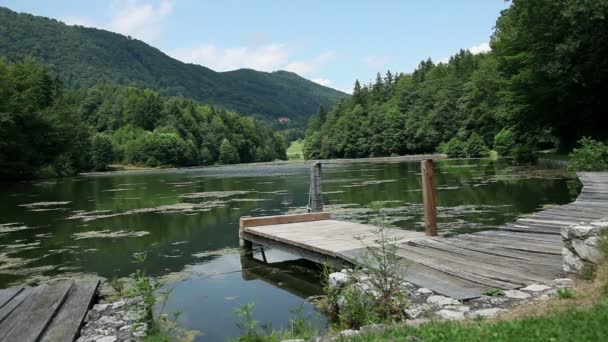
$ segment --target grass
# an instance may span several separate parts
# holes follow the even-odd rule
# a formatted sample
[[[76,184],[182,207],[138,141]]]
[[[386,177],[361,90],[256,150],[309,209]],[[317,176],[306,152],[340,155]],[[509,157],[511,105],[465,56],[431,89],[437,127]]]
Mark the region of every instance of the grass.
[[[293,141],[288,148],[286,152],[287,152],[287,156],[289,160],[303,160],[303,140],[299,139],[300,140]]]

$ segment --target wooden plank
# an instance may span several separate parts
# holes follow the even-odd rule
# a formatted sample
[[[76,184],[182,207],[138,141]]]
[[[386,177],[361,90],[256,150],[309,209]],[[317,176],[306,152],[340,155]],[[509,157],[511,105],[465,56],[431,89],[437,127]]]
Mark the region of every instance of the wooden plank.
[[[4,338],[4,341],[10,342],[37,341],[40,337],[66,298],[67,294],[71,287],[73,282],[71,281],[60,281],[49,285],[41,293],[34,297],[29,308],[11,328]]]
[[[6,304],[22,291],[24,289],[21,287],[14,287],[12,288],[11,288],[0,290],[0,308],[4,307]]]
[[[331,214],[326,212],[321,213],[310,213],[287,215],[270,216],[256,217],[241,217],[240,222],[243,228],[258,226],[269,225],[283,224],[301,222],[306,222],[323,220],[327,220],[331,218]]]
[[[488,246],[496,246],[516,250],[520,250],[524,251],[537,253],[548,254],[561,255],[561,248],[556,248],[552,246],[547,246],[539,244],[527,244],[522,242],[514,243],[508,242],[501,239],[496,239],[485,236],[467,235],[465,236],[459,236],[454,238],[463,241],[473,241],[484,244],[488,244]]]
[[[322,178],[321,163],[316,162],[311,165],[310,178],[309,205],[309,211],[314,212],[323,212]]]
[[[464,280],[416,263],[403,261],[402,260],[401,264],[405,273],[405,280],[420,287],[424,287],[432,290],[440,294],[448,296],[456,299],[463,300],[479,297],[484,292],[491,288],[482,285]],[[355,264],[365,250],[363,249],[355,249],[341,252],[340,257]]]
[[[33,288],[26,287],[0,309],[0,336],[2,331],[6,329],[4,323],[5,320],[20,304],[31,296],[33,292]]]
[[[518,259],[525,261],[532,261],[550,266],[559,263],[561,266],[561,256],[546,254],[533,253],[522,251],[502,248],[502,247],[476,243],[471,241],[461,241],[454,239],[443,239],[441,242],[455,247],[488,254],[512,258],[516,263]]]
[[[422,185],[424,213],[425,231],[427,236],[438,236],[437,227],[437,220],[436,197],[435,183],[434,179],[433,162],[432,160],[422,160],[421,163]]]
[[[0,325],[0,341],[5,341],[6,334],[9,334],[14,325],[28,317],[29,310],[36,297],[48,287],[44,284],[33,288],[27,288],[23,291],[4,308],[7,311]],[[13,307],[9,307],[9,304]]]
[[[362,158],[352,158],[334,159],[322,160],[322,164],[334,164],[357,163],[388,163],[405,162],[409,162],[425,160],[437,160],[446,159],[449,157],[445,154],[421,154],[419,155],[410,155],[394,157],[384,157]]]
[[[76,281],[69,292],[65,302],[46,330],[41,340],[42,342],[65,341],[75,341],[86,314],[91,305],[99,284],[99,280]]]

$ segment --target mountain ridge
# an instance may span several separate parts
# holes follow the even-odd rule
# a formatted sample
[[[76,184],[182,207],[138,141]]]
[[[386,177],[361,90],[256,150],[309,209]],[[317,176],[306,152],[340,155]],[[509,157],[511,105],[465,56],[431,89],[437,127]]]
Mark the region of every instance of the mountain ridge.
[[[68,25],[56,19],[16,12],[0,6],[0,56],[11,58],[21,58],[25,56],[32,56],[48,65],[61,79],[68,88],[87,88],[99,84],[116,84],[152,89],[169,96],[181,96],[246,114],[256,114],[272,118],[287,117],[294,119],[306,118],[317,112],[319,106],[331,107],[338,99],[350,96],[335,89],[320,85],[291,72],[282,70],[267,72],[246,69],[218,72],[202,65],[181,62],[158,49],[142,41],[110,31],[77,25]]]

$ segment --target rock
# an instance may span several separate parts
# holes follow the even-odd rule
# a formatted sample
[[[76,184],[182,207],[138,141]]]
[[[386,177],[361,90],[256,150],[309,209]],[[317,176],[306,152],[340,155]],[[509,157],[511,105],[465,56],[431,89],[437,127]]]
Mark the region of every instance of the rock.
[[[452,298],[439,295],[433,295],[427,298],[427,303],[438,306],[442,307],[448,305],[460,305],[460,302],[455,299]]]
[[[562,227],[560,231],[561,236],[563,240],[569,240],[569,231],[570,227]]]
[[[583,237],[589,236],[595,233],[596,228],[594,226],[588,225],[578,225],[569,228],[569,236],[578,238]]]
[[[120,327],[126,324],[125,323],[125,322],[115,317],[109,316],[102,316],[101,318],[96,321],[96,323],[101,325],[115,327],[113,328]]]
[[[568,248],[564,247],[562,250],[562,255],[563,259],[562,268],[565,273],[573,273],[581,271],[584,265],[581,259],[569,250]]]
[[[424,324],[430,322],[430,320],[426,318],[417,318],[419,319],[407,320],[406,319],[405,324],[411,326],[416,326],[422,324]]]
[[[464,313],[459,311],[457,311],[451,310],[443,309],[436,313],[436,315],[443,319],[450,320],[460,320],[464,319]]]
[[[112,309],[117,309],[125,305],[126,303],[126,301],[124,300],[120,300],[118,301],[113,303],[112,305]]]
[[[524,291],[535,292],[540,292],[545,291],[551,289],[551,287],[546,285],[538,284],[531,284],[533,285],[525,286],[527,287],[520,289]]]
[[[117,336],[111,335],[113,336],[105,336],[95,340],[97,342],[116,342],[118,340]]]
[[[587,245],[587,241],[593,239],[598,239],[596,238],[590,238],[584,241],[578,240],[572,240],[572,246],[573,248],[581,259],[596,262],[601,258],[601,254],[597,247],[590,245],[594,243],[598,243],[594,240]]]
[[[531,297],[531,295],[527,293],[517,290],[508,290],[503,292],[505,292],[505,297],[513,299],[526,299]]]
[[[568,287],[574,286],[574,282],[572,279],[568,278],[557,278],[553,280],[552,283],[553,284],[557,286]]]
[[[359,331],[362,332],[370,332],[383,330],[386,326],[383,324],[370,324],[360,327]]]
[[[486,309],[482,309],[474,311],[470,313],[470,316],[475,317],[480,317],[489,318],[494,317],[500,313],[503,312],[507,311],[507,310],[499,308],[490,308]]]
[[[425,288],[419,288],[417,291],[418,293],[423,294],[432,294],[433,292],[432,290]]]
[[[349,329],[348,330],[344,330],[339,333],[341,336],[346,337],[358,335],[360,332],[360,331]]]
[[[408,319],[415,319],[419,318],[426,312],[431,308],[427,305],[424,304],[422,305],[413,306],[409,308],[404,310],[404,312],[406,315]]]
[[[305,342],[305,340],[303,339],[290,339],[286,340],[282,340],[281,342]]]
[[[331,273],[329,276],[329,284],[330,288],[335,288],[340,287],[347,282],[348,278],[348,275],[344,273],[338,272],[334,272],[336,273]]]
[[[95,304],[92,309],[99,312],[106,310],[110,305],[111,304]]]
[[[445,306],[444,309],[466,313],[470,311],[470,309],[468,306],[460,305],[447,305],[449,306]]]
[[[604,220],[600,221],[595,221],[590,223],[593,225],[602,228],[608,227],[608,220],[604,221]]]

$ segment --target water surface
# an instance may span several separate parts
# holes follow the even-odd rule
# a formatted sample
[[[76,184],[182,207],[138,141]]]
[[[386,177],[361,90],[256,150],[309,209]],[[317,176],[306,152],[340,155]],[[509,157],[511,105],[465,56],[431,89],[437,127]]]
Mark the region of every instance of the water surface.
[[[309,171],[307,164],[292,163],[280,165],[236,166],[86,176],[0,185],[0,286],[39,282],[58,276],[93,274],[109,278],[126,276],[142,266],[132,262],[133,253],[146,252],[147,258],[143,267],[151,275],[167,277],[174,289],[166,309],[170,311],[181,311],[185,327],[202,331],[200,340],[214,341],[238,334],[231,311],[237,306],[254,300],[257,304],[256,318],[277,328],[287,325],[291,310],[303,304],[306,313],[315,314],[312,305],[304,302],[306,297],[320,293],[317,269],[314,264],[303,261],[285,262],[293,256],[274,250],[265,253],[272,267],[241,257],[238,251],[238,219],[244,215],[260,216],[304,211],[308,201]],[[438,161],[436,171],[439,229],[442,234],[454,234],[490,229],[545,206],[571,202],[576,196],[579,184],[559,171],[512,166],[508,161],[474,160]],[[323,166],[325,207],[339,219],[367,222],[371,219],[369,203],[383,200],[391,223],[396,227],[412,230],[423,230],[421,182],[419,163],[357,164],[328,164]]]

